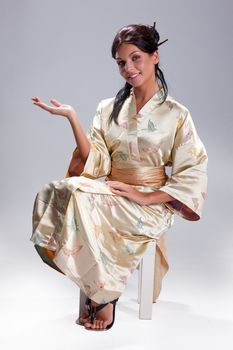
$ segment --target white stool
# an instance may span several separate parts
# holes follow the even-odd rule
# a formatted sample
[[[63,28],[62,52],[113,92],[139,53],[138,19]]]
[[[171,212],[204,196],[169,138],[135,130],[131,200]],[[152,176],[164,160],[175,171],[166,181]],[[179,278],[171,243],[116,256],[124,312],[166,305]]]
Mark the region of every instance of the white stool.
[[[139,319],[149,320],[152,319],[153,292],[154,284],[154,274],[155,262],[156,246],[156,242],[149,242],[146,250],[142,257],[138,267],[138,292],[139,314]],[[80,288],[79,316],[80,318],[81,312],[85,307],[86,295],[85,295]]]

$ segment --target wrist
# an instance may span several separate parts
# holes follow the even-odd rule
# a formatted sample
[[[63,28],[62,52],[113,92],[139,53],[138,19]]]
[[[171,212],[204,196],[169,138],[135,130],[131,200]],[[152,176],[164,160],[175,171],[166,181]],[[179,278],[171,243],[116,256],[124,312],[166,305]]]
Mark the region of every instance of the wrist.
[[[71,122],[77,119],[77,115],[75,111],[76,110],[71,110],[67,115],[67,119]]]
[[[147,195],[148,205],[157,204],[159,203],[158,196],[158,192],[156,191],[152,192],[149,192]]]
[[[150,202],[150,204],[159,204],[171,201],[175,199],[175,198],[171,196],[165,192],[158,190],[157,191],[151,192],[149,194],[148,199]]]

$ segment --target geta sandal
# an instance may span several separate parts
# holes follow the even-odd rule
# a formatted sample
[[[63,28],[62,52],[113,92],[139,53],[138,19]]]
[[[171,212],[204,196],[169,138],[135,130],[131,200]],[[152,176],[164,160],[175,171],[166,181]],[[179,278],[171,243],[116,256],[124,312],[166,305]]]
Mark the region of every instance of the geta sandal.
[[[88,318],[90,317],[90,311],[91,299],[87,297],[85,303],[85,308],[86,310],[89,314],[87,317]],[[78,318],[75,323],[79,325],[84,326],[84,324],[81,320],[81,316],[79,317]]]

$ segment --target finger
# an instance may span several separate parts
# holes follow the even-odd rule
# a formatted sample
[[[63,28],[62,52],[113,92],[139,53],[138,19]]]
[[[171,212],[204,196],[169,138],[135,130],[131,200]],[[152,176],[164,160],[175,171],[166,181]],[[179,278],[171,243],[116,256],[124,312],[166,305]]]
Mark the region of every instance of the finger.
[[[120,190],[113,190],[113,194],[121,196],[127,198],[129,200],[130,200],[134,201],[138,203],[138,202],[134,196],[133,197],[132,193],[119,191]]]
[[[34,104],[51,113],[55,112],[54,111],[54,108],[49,106],[44,103],[40,102],[34,102]]]
[[[121,189],[126,191],[130,191],[132,190],[132,186],[123,182],[115,181],[111,181],[109,184],[108,181],[106,181],[107,185],[109,185],[110,189],[111,188]]]
[[[32,99],[33,101],[40,102],[40,99],[39,98],[35,96],[36,97],[32,97]]]
[[[110,186],[111,190],[113,187],[113,189],[117,189],[122,191],[129,192],[131,189],[131,187],[126,184],[121,183],[119,184],[115,184]]]
[[[115,194],[127,197],[129,196],[129,193],[127,192],[116,189],[112,189],[112,192]]]
[[[118,181],[114,181],[106,180],[106,184],[107,183],[110,185],[123,184],[123,182]]]
[[[125,189],[119,186],[110,186],[110,188],[113,192],[113,190],[125,191]]]
[[[60,107],[61,105],[61,103],[54,99],[52,99],[49,101],[57,107]]]
[[[106,181],[107,184],[111,187],[118,187],[116,186],[120,187],[118,186],[124,187],[122,186],[126,186],[128,185],[122,182],[114,181],[108,182],[110,181]]]

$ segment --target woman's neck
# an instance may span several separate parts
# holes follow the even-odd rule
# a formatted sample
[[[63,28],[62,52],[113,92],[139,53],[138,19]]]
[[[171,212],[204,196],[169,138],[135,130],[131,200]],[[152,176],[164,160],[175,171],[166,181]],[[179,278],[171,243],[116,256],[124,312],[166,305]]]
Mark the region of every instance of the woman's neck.
[[[160,87],[157,82],[150,86],[144,87],[139,87],[133,88],[133,90],[135,97],[136,101],[140,104],[145,103],[157,92],[160,90]]]

